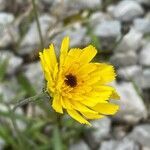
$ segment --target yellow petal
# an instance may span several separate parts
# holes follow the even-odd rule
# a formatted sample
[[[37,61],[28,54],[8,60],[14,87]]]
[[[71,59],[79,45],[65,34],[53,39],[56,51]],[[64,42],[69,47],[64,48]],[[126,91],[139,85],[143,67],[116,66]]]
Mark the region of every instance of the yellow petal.
[[[58,63],[56,63],[56,64],[53,71],[53,78],[56,82],[58,75]]]
[[[52,73],[55,66],[57,62],[56,56],[53,44],[51,44],[49,48],[50,49],[44,49],[43,54],[43,59],[45,60],[45,64],[49,69],[51,72]]]
[[[87,63],[87,64],[81,66],[80,64],[80,68],[77,70],[76,74],[77,72],[77,75],[82,76],[83,74],[88,76],[88,74],[96,70],[98,68],[96,66],[91,63]]]
[[[62,104],[65,109],[73,109],[72,105],[70,101],[70,99],[62,98]]]
[[[79,94],[86,93],[87,93],[91,91],[92,89],[92,87],[87,85],[82,84],[84,85],[76,87],[72,90],[72,93],[76,94],[74,93],[81,93]]]
[[[75,101],[72,102],[73,106],[74,109],[79,111],[80,112],[85,112],[93,114],[98,114],[98,113],[90,109],[84,105],[79,102]]]
[[[90,62],[94,57],[96,55],[97,51],[98,50],[94,49],[96,48],[91,45],[89,45],[89,46],[83,49],[78,61],[82,64]]]
[[[100,78],[101,76],[100,82],[101,84],[111,82],[115,79],[116,73],[115,75],[115,71],[112,65],[109,65],[104,63],[100,63],[98,66],[100,67],[98,68],[100,71]]]
[[[89,107],[92,107],[98,104],[99,103],[107,103],[107,101],[108,101],[111,94],[111,92],[106,93],[102,93],[97,96],[97,92],[93,93],[95,92],[90,92],[88,95],[87,93],[85,97],[84,95],[84,99],[80,101],[81,103]]]
[[[64,71],[68,71],[71,67],[72,70],[72,66],[77,65],[79,65],[78,60],[82,52],[82,50],[77,48],[72,48],[74,49],[70,49],[70,51],[69,51],[67,56],[66,57],[65,61],[62,67],[64,68]]]
[[[112,95],[112,93],[114,90],[114,88],[109,86],[101,86],[93,85],[93,90],[90,92],[86,93],[83,95],[79,95],[77,96],[83,98],[79,100],[81,101],[80,102],[89,107],[92,107],[99,103],[105,103],[109,100],[111,95]]]
[[[100,119],[106,116],[98,114],[93,114],[85,112],[81,112],[82,115],[88,119]]]
[[[49,80],[53,80],[53,72],[56,68],[57,64],[57,61],[55,52],[53,44],[52,43],[48,49],[44,49],[42,54],[42,52],[39,53],[39,55],[41,62],[42,68],[44,72],[45,77],[47,81]]]
[[[69,37],[65,37],[62,42],[60,52],[60,66],[62,66],[64,62],[68,52],[69,46]]]
[[[45,76],[46,80],[50,77],[48,76],[51,76],[50,72],[46,64],[44,59],[43,54],[42,52],[39,52],[39,55],[42,68]]]
[[[60,113],[64,113],[63,112],[61,101],[61,96],[60,96],[56,94],[53,99],[52,106],[56,112]]]
[[[119,107],[118,105],[109,103],[100,103],[96,105],[97,106],[92,107],[92,109],[100,113],[101,114],[108,115],[112,115],[116,113],[118,111]]]
[[[117,90],[115,90],[112,92],[112,96],[111,94],[110,99],[114,99],[119,100],[120,98],[119,94],[115,91]]]
[[[82,124],[86,124],[91,125],[88,121],[81,116],[78,112],[72,109],[73,110],[67,110],[68,114],[74,119],[76,120]]]

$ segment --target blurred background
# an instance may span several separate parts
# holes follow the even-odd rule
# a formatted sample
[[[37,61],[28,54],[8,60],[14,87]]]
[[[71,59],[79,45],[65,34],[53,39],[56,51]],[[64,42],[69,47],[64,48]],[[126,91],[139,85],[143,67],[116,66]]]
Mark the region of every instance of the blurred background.
[[[0,150],[68,150],[150,150],[150,0],[0,0]],[[59,48],[62,38],[66,35],[70,36],[71,40],[71,47],[78,47],[83,48],[89,43],[94,45],[99,51],[95,59],[97,62],[110,62],[116,67],[117,75],[117,81],[113,84],[117,89],[121,97],[120,103],[120,110],[115,116],[106,118],[92,122],[93,126],[89,127],[79,124],[67,116],[61,117],[59,130],[55,128],[53,111],[48,101],[42,99],[35,103],[31,103],[18,108],[15,112],[10,111],[12,104],[27,97],[33,96],[41,92],[44,86],[44,77],[40,65],[38,55],[38,51],[46,47],[52,42],[56,45],[56,51],[59,55]]]

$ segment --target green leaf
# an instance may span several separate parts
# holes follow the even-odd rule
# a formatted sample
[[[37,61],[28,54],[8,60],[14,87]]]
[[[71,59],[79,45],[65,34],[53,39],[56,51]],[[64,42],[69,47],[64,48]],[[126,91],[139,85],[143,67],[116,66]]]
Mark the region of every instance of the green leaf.
[[[12,139],[12,134],[9,130],[9,128],[6,124],[5,126],[1,124],[0,129],[0,137],[4,139],[8,145],[9,143],[15,150],[17,147],[17,146],[16,139],[15,141],[13,137]]]

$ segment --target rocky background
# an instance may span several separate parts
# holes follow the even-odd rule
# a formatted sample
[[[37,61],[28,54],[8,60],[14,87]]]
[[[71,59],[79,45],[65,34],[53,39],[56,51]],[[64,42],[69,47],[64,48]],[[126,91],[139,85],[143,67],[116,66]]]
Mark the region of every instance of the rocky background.
[[[68,150],[150,150],[150,0],[36,0],[37,11],[33,10],[32,0],[0,0],[0,150],[29,150],[33,149],[38,150],[59,150],[60,137],[62,141],[61,149]],[[96,121],[92,122],[93,128],[85,127],[75,122],[66,116],[61,122],[62,126],[60,135],[55,130],[51,121],[53,113],[48,102],[38,102],[38,104],[29,104],[17,109],[14,115],[11,111],[11,104],[17,101],[34,95],[41,92],[44,86],[44,80],[38,57],[38,50],[41,50],[43,46],[46,47],[52,42],[56,44],[58,54],[61,40],[65,35],[69,35],[71,39],[71,47],[83,47],[90,43],[100,50],[96,58],[97,61],[110,62],[115,65],[118,76],[117,81],[113,84],[117,89],[121,97],[119,102],[121,109],[114,117],[109,117]],[[36,21],[37,13],[41,30],[43,40],[40,39]],[[10,121],[15,119],[15,124]]]

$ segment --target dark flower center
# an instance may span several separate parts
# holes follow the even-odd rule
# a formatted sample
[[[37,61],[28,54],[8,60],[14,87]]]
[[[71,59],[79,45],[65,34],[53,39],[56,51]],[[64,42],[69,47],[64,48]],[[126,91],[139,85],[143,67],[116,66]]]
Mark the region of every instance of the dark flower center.
[[[72,75],[73,74],[69,74],[64,77],[66,77],[65,81],[66,85],[67,85],[71,87],[75,87],[77,84],[77,80],[76,76]]]

